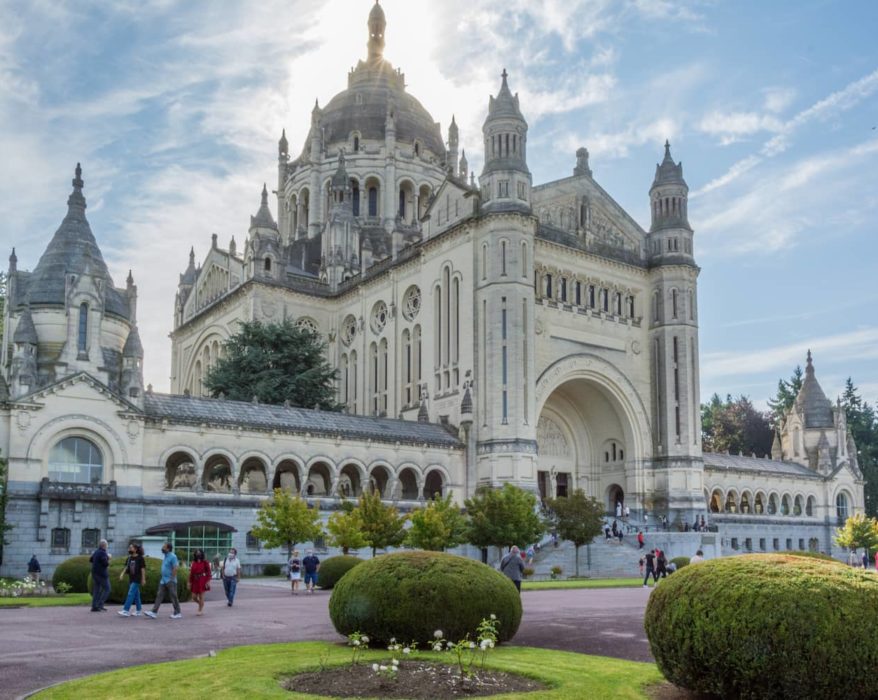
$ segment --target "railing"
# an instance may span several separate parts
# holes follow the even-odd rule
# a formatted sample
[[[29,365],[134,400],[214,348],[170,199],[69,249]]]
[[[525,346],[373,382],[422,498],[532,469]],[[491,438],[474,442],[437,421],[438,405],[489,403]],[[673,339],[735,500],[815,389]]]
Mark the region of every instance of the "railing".
[[[90,484],[67,482],[51,481],[47,476],[40,481],[40,496],[56,499],[65,500],[107,501],[116,499],[116,482],[112,481],[107,484]]]

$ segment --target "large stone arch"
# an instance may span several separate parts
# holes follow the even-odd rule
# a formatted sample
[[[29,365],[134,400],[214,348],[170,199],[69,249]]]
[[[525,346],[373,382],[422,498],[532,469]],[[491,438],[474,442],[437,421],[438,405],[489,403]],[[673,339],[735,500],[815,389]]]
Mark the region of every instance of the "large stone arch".
[[[620,484],[633,511],[643,507],[649,486],[646,481],[644,461],[650,458],[652,441],[648,413],[636,389],[627,377],[612,363],[594,354],[583,353],[565,357],[553,363],[542,372],[536,383],[535,403],[538,422],[549,418],[570,441],[569,448],[575,452],[575,469],[571,482],[569,473],[551,474],[551,489],[561,495],[575,488],[581,488],[591,495],[603,500],[606,488],[612,483]],[[548,462],[540,455],[540,470],[544,468]],[[545,482],[547,471],[538,474]],[[610,444],[616,445],[612,450],[607,449]],[[645,504],[651,510],[655,504]]]

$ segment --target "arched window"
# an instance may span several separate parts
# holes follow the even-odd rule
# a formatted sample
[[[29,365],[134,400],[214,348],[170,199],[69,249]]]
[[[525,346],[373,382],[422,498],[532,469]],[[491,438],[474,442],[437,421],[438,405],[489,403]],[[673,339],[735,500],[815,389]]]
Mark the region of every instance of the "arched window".
[[[82,303],[79,310],[78,339],[78,352],[83,353],[87,352],[88,330],[88,303]]]
[[[354,153],[359,151],[360,141],[359,136],[354,136],[353,143],[353,149]]]
[[[360,191],[358,182],[355,180],[351,180],[352,194],[352,207],[354,216],[360,216]]]
[[[528,276],[527,263],[527,243],[522,241],[521,246],[521,275],[526,278]]]
[[[813,496],[808,496],[806,503],[806,507],[805,514],[810,517],[813,517],[814,515],[815,500]]]
[[[483,280],[487,278],[487,272],[488,250],[488,246],[486,242],[482,247],[482,278]]]
[[[653,294],[653,320],[657,322],[659,319],[659,292],[656,290]]]
[[[849,515],[849,504],[847,495],[842,492],[837,495],[836,500],[836,504],[837,518],[841,521],[846,520]]]
[[[264,271],[267,272],[271,272],[272,266],[271,262],[272,262],[270,257],[266,257],[264,260]]]
[[[501,276],[506,276],[506,259],[507,247],[507,243],[505,240],[500,242],[501,252]]]
[[[678,318],[678,293],[676,289],[673,289],[671,293],[672,303],[672,316],[674,319]]]
[[[400,187],[399,194],[399,202],[398,213],[400,218],[404,220],[405,219],[406,205],[406,193],[404,189]]]
[[[368,216],[373,217],[378,217],[378,192],[377,188],[373,186],[368,189]]]
[[[91,441],[78,436],[63,439],[52,448],[49,458],[49,479],[55,481],[91,484],[101,483],[103,476],[103,459],[99,448]]]

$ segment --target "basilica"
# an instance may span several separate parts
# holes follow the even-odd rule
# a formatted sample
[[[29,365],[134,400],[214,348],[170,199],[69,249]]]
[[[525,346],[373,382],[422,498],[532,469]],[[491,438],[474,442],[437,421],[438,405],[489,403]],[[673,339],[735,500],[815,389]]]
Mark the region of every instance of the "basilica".
[[[403,73],[383,57],[386,17],[377,1],[368,17],[368,53],[348,75],[347,88],[310,114],[310,132],[301,147],[279,137],[276,189],[254,187],[255,215],[225,243],[213,234],[209,253],[198,262],[192,250],[173,304],[171,394],[159,394],[144,383],[133,274],[118,288],[111,278],[87,220],[84,176],[77,165],[65,218],[32,272],[21,270],[11,255],[2,354],[0,448],[7,461],[8,519],[13,525],[0,573],[11,574],[35,551],[46,569],[106,538],[118,552],[132,539],[173,538],[180,549],[201,546],[214,553],[234,543],[254,563],[278,560],[250,534],[255,510],[274,488],[291,489],[328,510],[368,489],[408,510],[435,494],[450,494],[460,503],[479,488],[514,484],[546,498],[582,489],[613,509],[623,503],[639,523],[665,517],[675,531],[705,515],[712,528],[703,545],[713,554],[809,548],[832,552],[838,520],[863,509],[863,479],[842,409],[823,394],[809,355],[804,385],[768,456],[702,454],[699,391],[698,276],[686,181],[669,145],[643,183],[652,218],[643,228],[594,179],[585,147],[571,155],[570,177],[535,185],[528,167],[527,106],[509,84],[515,81],[503,70],[496,95],[489,97],[482,131],[483,169],[471,173],[453,116],[445,132],[407,88]],[[269,322],[290,319],[320,336],[336,375],[341,413],[210,398],[203,381],[242,319]]]

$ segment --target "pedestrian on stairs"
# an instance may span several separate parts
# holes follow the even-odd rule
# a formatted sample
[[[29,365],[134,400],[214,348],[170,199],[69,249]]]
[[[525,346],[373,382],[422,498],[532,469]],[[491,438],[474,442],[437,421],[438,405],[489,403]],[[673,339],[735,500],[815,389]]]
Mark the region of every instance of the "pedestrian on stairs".
[[[644,535],[642,530],[638,530],[637,540],[638,542],[638,546],[639,550],[644,548],[645,540]]]

